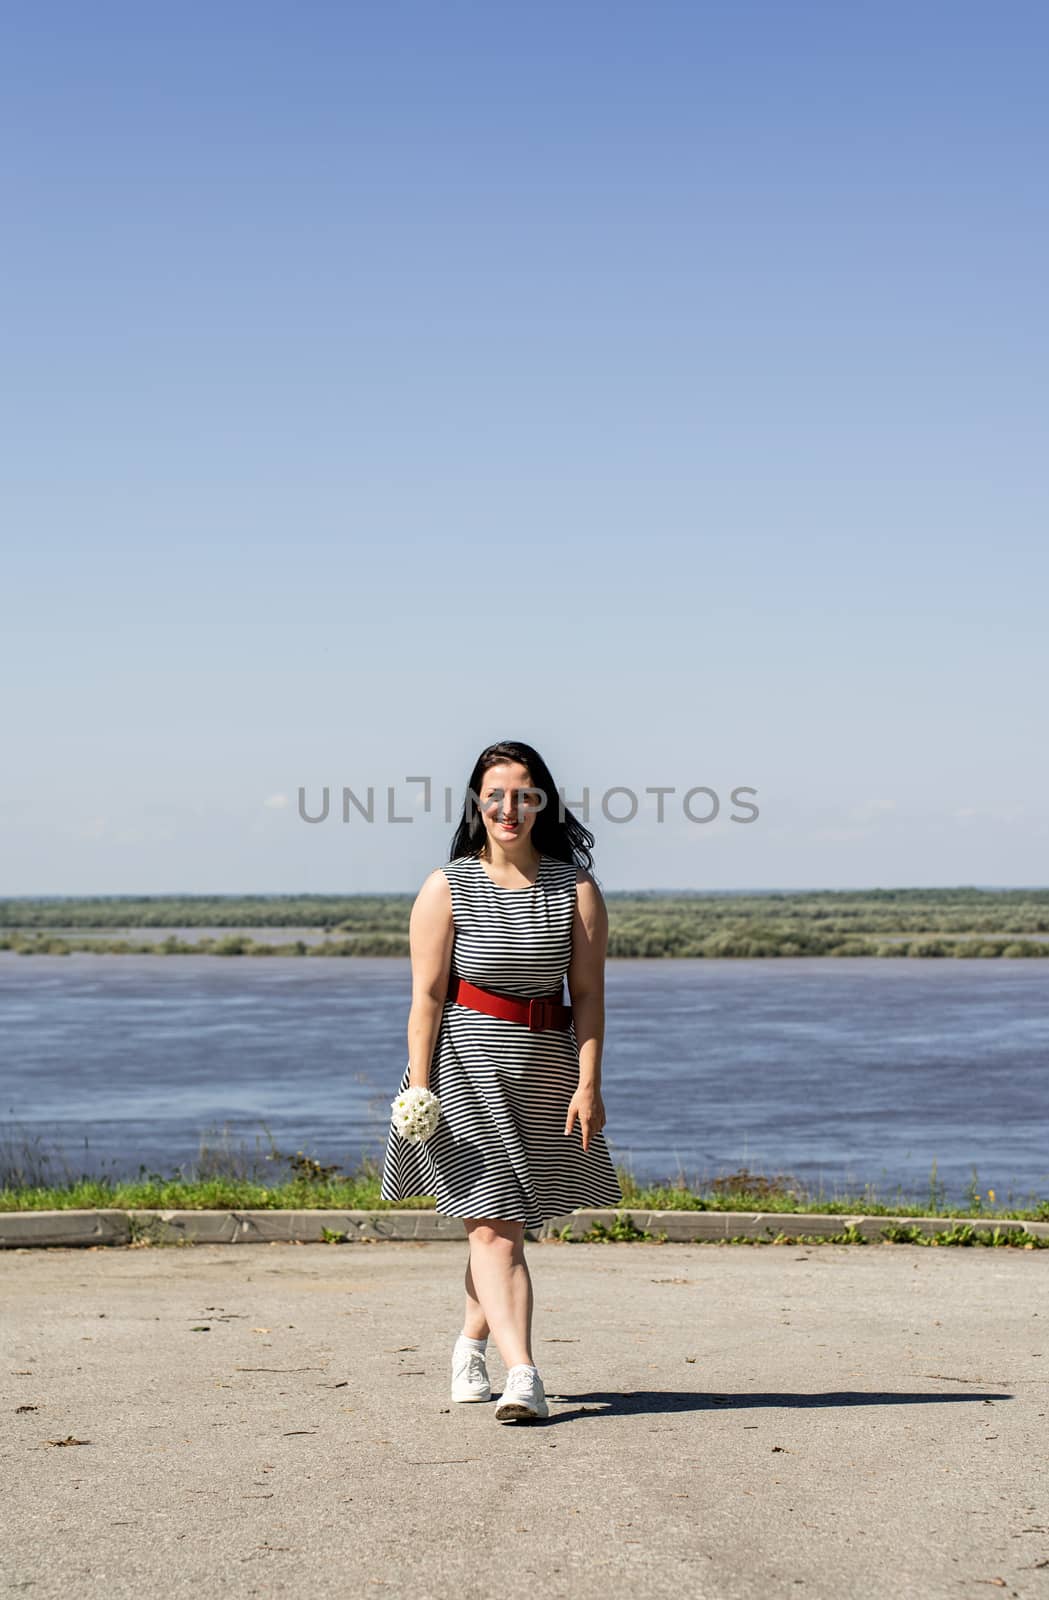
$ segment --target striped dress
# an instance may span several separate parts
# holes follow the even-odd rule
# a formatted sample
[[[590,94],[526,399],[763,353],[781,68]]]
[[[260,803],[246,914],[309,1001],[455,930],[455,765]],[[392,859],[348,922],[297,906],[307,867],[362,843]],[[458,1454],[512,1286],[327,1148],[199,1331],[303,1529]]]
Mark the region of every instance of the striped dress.
[[[575,1028],[534,1030],[446,999],[430,1065],[429,1086],[442,1102],[437,1131],[421,1145],[404,1140],[391,1124],[387,1137],[380,1193],[388,1201],[433,1196],[438,1214],[520,1220],[530,1227],[578,1208],[621,1204],[623,1197],[602,1131],[592,1135],[585,1152],[578,1116],[569,1135],[564,1132],[569,1103],[578,1086],[579,1058]],[[564,983],[571,955],[577,866],[543,854],[535,884],[515,890],[494,884],[477,854],[466,854],[442,866],[450,886],[454,926],[451,972],[482,987],[525,999],[553,993]],[[404,1068],[396,1093],[409,1086],[410,1064]]]

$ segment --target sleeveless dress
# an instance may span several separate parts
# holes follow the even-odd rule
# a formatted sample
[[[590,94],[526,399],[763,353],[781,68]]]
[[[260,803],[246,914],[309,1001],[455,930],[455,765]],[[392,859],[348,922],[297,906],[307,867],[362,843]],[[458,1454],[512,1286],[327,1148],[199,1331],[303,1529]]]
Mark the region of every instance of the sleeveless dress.
[[[584,1152],[578,1116],[569,1135],[564,1132],[568,1108],[579,1082],[579,1057],[575,1028],[530,1031],[526,1025],[486,1014],[446,999],[430,1065],[429,1087],[442,1101],[437,1131],[421,1145],[404,1140],[391,1123],[387,1136],[380,1191],[386,1201],[435,1196],[435,1211],[443,1215],[520,1220],[529,1228],[578,1208],[619,1205],[624,1199],[602,1131],[593,1134]],[[493,883],[477,855],[467,854],[441,866],[450,884],[454,926],[451,973],[482,987],[527,999],[553,993],[564,983],[571,955],[577,866],[543,854],[535,884],[514,890]],[[410,1062],[401,1076],[397,1094],[409,1086]]]

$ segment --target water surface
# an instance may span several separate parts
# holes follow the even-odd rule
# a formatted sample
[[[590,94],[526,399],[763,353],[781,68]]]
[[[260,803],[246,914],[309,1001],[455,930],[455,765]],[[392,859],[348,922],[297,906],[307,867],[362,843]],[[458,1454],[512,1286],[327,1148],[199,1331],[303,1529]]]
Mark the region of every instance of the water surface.
[[[609,961],[606,971],[607,1014],[603,1082],[610,1152],[643,1179],[682,1175],[692,1183],[745,1167],[859,1195],[869,1183],[888,1199],[896,1190],[925,1199],[933,1162],[950,1198],[961,1199],[976,1167],[979,1189],[995,1188],[999,1201],[1049,1195],[1049,970],[1030,960],[802,959]],[[142,1166],[167,1173],[195,1161],[203,1138],[251,1153],[278,1147],[351,1168],[364,1153],[380,1156],[392,1097],[407,1058],[405,1035],[411,988],[407,958],[253,958],[110,956],[84,952],[62,957],[0,955],[0,1118],[9,1144],[13,1124],[61,1151],[71,1170],[133,1175]]]

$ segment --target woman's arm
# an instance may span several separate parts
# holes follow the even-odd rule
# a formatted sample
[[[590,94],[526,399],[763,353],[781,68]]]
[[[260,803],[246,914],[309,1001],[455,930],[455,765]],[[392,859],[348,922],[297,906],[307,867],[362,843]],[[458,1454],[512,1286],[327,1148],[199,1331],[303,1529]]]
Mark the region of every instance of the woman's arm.
[[[601,893],[591,876],[578,867],[572,937],[572,952],[567,974],[567,980],[579,1053],[579,1086],[569,1109],[565,1132],[570,1133],[575,1114],[579,1115],[584,1149],[588,1148],[589,1138],[603,1127],[606,1118],[600,1090],[604,1029],[604,970],[608,938],[607,910]]]
[[[453,912],[450,885],[444,871],[437,867],[425,880],[413,904],[409,928],[412,971],[412,998],[407,1027],[410,1071],[408,1087],[429,1087],[430,1066],[447,994],[454,935]]]

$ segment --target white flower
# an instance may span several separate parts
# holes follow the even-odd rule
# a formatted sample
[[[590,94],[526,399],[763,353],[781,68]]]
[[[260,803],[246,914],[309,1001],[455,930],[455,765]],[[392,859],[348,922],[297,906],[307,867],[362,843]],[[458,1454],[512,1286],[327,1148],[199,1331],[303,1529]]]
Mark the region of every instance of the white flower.
[[[440,1111],[440,1100],[427,1087],[413,1086],[396,1096],[391,1105],[393,1126],[400,1136],[411,1143],[422,1143],[432,1136],[437,1127]]]

